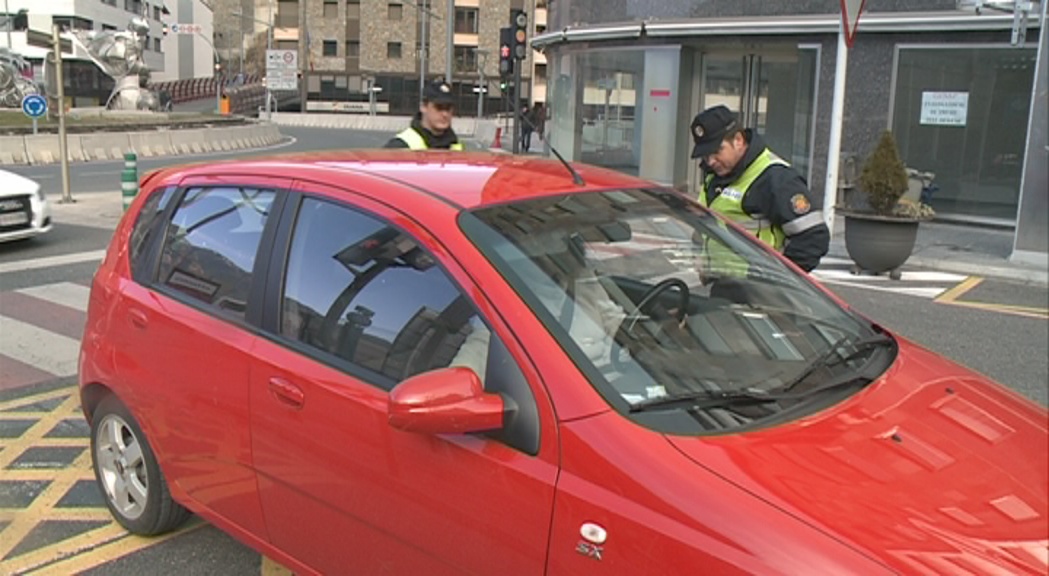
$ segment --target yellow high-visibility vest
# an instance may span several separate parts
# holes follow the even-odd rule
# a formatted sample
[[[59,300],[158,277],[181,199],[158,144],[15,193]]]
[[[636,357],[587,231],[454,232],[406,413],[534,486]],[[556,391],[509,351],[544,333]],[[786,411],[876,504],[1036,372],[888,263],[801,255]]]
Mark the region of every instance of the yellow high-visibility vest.
[[[397,137],[406,143],[411,150],[425,150],[429,148],[424,138],[413,128],[410,127],[397,134]],[[461,143],[457,142],[450,146],[451,150],[461,151],[465,149]]]
[[[767,168],[774,165],[790,166],[787,162],[772,153],[766,147],[736,180],[721,190],[720,194],[712,202],[708,201],[708,188],[714,177],[713,173],[708,175],[701,189],[699,200],[702,205],[718,213],[741,226],[778,251],[783,251],[786,236],[783,230],[761,215],[753,216],[743,210],[743,201],[750,187]],[[736,276],[745,276],[748,269],[747,262],[717,242],[707,242],[705,249],[709,271],[715,275]]]

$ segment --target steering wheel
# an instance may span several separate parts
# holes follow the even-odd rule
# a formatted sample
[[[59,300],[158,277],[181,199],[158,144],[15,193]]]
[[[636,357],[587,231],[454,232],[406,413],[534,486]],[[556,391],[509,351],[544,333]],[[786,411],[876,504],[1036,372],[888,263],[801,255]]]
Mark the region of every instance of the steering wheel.
[[[627,326],[626,331],[631,334],[634,326],[644,315],[645,308],[659,296],[664,292],[673,288],[677,288],[680,293],[680,299],[678,304],[676,320],[682,323],[687,315],[687,308],[690,298],[690,292],[686,283],[678,278],[668,278],[656,284],[646,291],[636,306],[633,312],[624,319],[624,323],[630,322]]]
[[[656,284],[647,290],[632,312],[626,316],[620,325],[612,342],[610,359],[613,366],[618,372],[624,372],[624,366],[621,359],[622,347],[619,342],[629,342],[637,340],[633,332],[634,327],[638,321],[646,316],[645,311],[650,304],[656,301],[657,297],[668,290],[675,288],[679,290],[680,296],[675,317],[678,323],[683,323],[688,313],[687,309],[690,298],[690,292],[686,283],[678,278],[668,278]]]

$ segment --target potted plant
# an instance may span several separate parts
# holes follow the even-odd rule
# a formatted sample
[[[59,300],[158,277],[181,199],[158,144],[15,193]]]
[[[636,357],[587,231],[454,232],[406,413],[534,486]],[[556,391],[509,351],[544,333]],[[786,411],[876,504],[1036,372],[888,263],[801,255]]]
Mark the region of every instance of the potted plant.
[[[934,211],[925,203],[901,199],[908,190],[908,174],[900,157],[891,131],[884,131],[875,149],[865,162],[859,180],[860,190],[865,206],[850,205],[839,211],[845,218],[845,242],[847,252],[856,265],[854,273],[864,271],[876,274],[889,272],[892,279],[900,279],[899,269],[911,255],[916,239],[919,222],[934,217]]]

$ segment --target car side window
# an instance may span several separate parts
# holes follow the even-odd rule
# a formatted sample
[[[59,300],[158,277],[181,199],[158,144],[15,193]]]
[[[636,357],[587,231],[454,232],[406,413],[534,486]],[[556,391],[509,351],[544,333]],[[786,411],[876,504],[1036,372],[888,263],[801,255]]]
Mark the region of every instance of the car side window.
[[[274,190],[234,187],[201,187],[188,189],[179,204],[168,227],[159,267],[158,284],[214,307],[225,316],[240,320],[244,317],[257,253],[267,218],[276,194]]]
[[[152,192],[143,205],[138,215],[130,235],[130,264],[132,276],[137,282],[144,283],[150,281],[153,269],[149,264],[149,252],[155,238],[164,231],[164,222],[162,217],[176,189],[172,187],[166,187]]]
[[[320,359],[336,366],[347,364],[365,380],[387,390],[406,378],[426,371],[453,366],[473,368],[488,391],[503,394],[517,408],[508,414],[503,429],[488,436],[529,454],[539,453],[539,419],[535,399],[523,373],[501,340],[484,323],[469,300],[430,255],[409,234],[375,217],[329,201],[308,197],[303,200],[294,225],[283,285],[279,323],[280,335],[306,348]]]
[[[405,378],[432,369],[448,366],[471,331],[474,309],[428,253],[403,232],[371,216],[334,203],[306,197],[299,211],[293,234],[284,287],[280,325],[281,334],[379,376],[375,383],[388,389]]]

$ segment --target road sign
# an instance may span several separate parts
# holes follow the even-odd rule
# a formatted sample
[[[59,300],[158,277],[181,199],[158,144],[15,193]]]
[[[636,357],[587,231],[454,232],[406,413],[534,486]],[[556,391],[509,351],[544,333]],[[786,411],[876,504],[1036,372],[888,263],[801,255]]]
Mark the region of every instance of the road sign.
[[[268,70],[266,77],[266,88],[272,91],[281,90],[296,90],[299,88],[297,71],[293,69],[291,70],[281,70]]]
[[[861,14],[866,0],[841,0],[841,9],[847,45],[850,49],[853,44],[859,18]]]
[[[281,70],[289,70],[298,71],[298,54],[296,50],[267,49],[266,54],[266,61],[267,75],[270,71]]]
[[[24,114],[28,117],[34,119],[44,116],[47,111],[47,100],[43,96],[36,94],[29,94],[24,97],[22,101],[22,109]]]
[[[172,34],[176,34],[193,35],[202,33],[203,28],[200,24],[184,23],[176,23],[170,25],[169,29]]]

